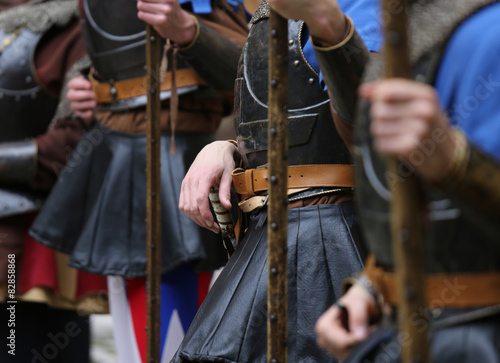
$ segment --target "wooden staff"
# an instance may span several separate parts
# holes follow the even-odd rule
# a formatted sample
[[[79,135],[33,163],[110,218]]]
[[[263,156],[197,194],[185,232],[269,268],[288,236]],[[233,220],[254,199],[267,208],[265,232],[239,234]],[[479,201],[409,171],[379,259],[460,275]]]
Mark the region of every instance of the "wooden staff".
[[[267,325],[267,362],[278,363],[287,363],[287,225],[288,221],[287,208],[287,178],[288,125],[287,114],[288,92],[288,68],[287,53],[288,21],[272,10],[270,15],[269,48],[269,104],[268,117],[269,121],[268,132],[269,202],[268,229],[268,287],[267,306],[268,310]]]
[[[161,270],[161,214],[160,193],[161,189],[160,178],[161,163],[160,158],[160,143],[161,137],[160,114],[160,82],[161,38],[153,27],[147,23],[146,31],[147,101],[147,194],[146,198],[147,208],[147,278],[146,282],[147,292],[147,363],[160,363],[160,292]]]
[[[389,160],[388,171],[397,177],[392,186],[391,217],[391,232],[399,301],[398,309],[400,330],[409,344],[402,344],[402,363],[409,363],[417,362],[429,363],[428,325],[424,329],[421,324],[412,323],[411,317],[417,317],[425,306],[424,234],[425,222],[425,210],[422,206],[423,194],[419,179],[414,173],[400,173],[405,167],[394,158]],[[390,78],[394,77],[411,78],[407,29],[407,0],[399,0],[400,6],[395,6],[394,0],[383,0],[383,12],[386,16],[385,33],[386,42],[383,52],[385,63],[385,77]],[[400,11],[395,13],[396,7]]]

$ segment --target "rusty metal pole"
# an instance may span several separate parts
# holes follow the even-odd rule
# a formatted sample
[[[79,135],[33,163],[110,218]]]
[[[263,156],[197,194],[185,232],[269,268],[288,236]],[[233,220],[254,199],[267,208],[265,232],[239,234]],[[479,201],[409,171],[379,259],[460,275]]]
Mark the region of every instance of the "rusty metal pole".
[[[388,170],[396,179],[392,186],[391,219],[391,231],[399,300],[398,313],[400,331],[409,343],[402,346],[402,363],[430,363],[427,323],[424,330],[421,324],[412,324],[411,317],[419,316],[422,308],[426,306],[425,287],[424,252],[425,209],[422,205],[423,194],[419,179],[414,173],[400,173],[405,167],[393,157],[389,161]],[[407,0],[399,0],[400,6],[396,6],[394,0],[383,0],[382,10],[386,17],[385,30],[385,46],[383,52],[385,63],[385,78],[397,77],[402,78],[411,78],[409,55],[407,20]],[[400,9],[399,13],[394,13],[394,9]]]
[[[269,105],[268,116],[269,120],[268,133],[269,146],[268,151],[269,192],[268,239],[268,289],[267,306],[268,310],[267,327],[267,362],[278,363],[287,363],[287,225],[288,221],[287,208],[287,177],[288,127],[287,113],[288,93],[288,62],[287,58],[288,50],[288,21],[271,9],[270,19],[269,42]]]
[[[146,216],[147,238],[147,277],[146,281],[147,293],[147,363],[160,363],[160,296],[161,264],[161,214],[160,193],[161,189],[160,178],[160,143],[161,137],[160,114],[161,105],[159,96],[160,86],[161,38],[153,27],[146,24],[146,38],[147,102],[147,189],[146,202],[147,212]]]

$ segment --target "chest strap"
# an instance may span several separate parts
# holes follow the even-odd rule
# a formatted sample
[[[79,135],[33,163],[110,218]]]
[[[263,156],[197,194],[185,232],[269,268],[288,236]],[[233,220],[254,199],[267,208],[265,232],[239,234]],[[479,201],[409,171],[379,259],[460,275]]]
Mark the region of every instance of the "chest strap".
[[[345,187],[354,188],[353,175],[353,165],[327,164],[319,164],[317,165],[300,165],[288,167],[288,189],[296,189],[316,187]],[[235,169],[232,174],[233,186],[235,190],[243,199],[247,199],[255,195],[259,192],[265,192],[268,188],[268,168],[259,168],[257,169]]]
[[[146,95],[147,85],[146,77],[142,77],[113,82],[100,82],[95,78],[91,72],[89,76],[97,103],[111,103],[112,101],[128,99],[144,95]],[[191,68],[184,68],[175,70],[176,83],[176,87],[180,88],[198,85],[204,85],[207,83]],[[166,72],[164,80],[160,87],[160,91],[172,90],[172,72]]]
[[[426,299],[428,307],[433,308],[463,308],[491,306],[500,304],[500,272],[496,271],[490,272],[446,274],[429,274],[426,278]],[[367,275],[375,286],[377,291],[383,296],[385,302],[392,306],[398,306],[398,293],[396,287],[396,278],[395,274],[384,271],[382,268],[375,266],[375,259],[371,255],[367,260],[365,271]]]

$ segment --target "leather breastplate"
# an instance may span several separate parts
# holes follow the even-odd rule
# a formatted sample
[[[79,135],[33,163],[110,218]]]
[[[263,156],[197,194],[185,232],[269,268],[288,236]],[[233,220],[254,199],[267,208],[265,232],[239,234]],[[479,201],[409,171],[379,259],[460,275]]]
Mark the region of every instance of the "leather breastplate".
[[[25,28],[16,33],[6,33],[0,29],[0,44],[10,37],[11,43],[0,54],[0,142],[16,140],[38,136],[46,131],[51,121],[58,103],[57,98],[51,95],[41,87],[34,71],[34,55],[36,47],[44,33],[35,33]]]
[[[318,73],[309,65],[302,52],[301,37],[302,22],[289,21],[289,101],[288,105],[289,115],[289,146],[288,161],[289,165],[319,164],[350,164],[350,154],[334,126],[330,112],[330,103],[327,93],[320,87]],[[268,59],[267,46],[261,46],[268,43],[268,30],[269,18],[260,18],[252,27],[243,53],[243,63],[239,68],[239,74],[236,81],[235,124],[240,152],[247,167],[254,168],[267,163],[268,91]]]
[[[499,236],[492,236],[477,226],[470,215],[463,212],[459,204],[449,196],[429,186],[425,186],[430,226],[424,242],[426,271],[433,273],[448,272],[470,272],[498,270],[500,266],[500,258],[494,251],[486,252],[488,244],[492,244]],[[370,250],[375,256],[378,264],[388,268],[393,267],[389,207],[392,196],[389,185],[400,182],[398,176],[387,173],[386,162],[373,149],[371,136],[369,130],[369,105],[362,101],[357,122],[354,154],[356,167],[356,196],[361,224]],[[466,17],[492,1],[486,0],[468,2],[471,0],[459,0],[462,8],[469,7],[469,12],[465,11],[454,19],[443,17],[439,19],[448,19],[449,24],[442,23],[420,27],[432,34],[438,34],[442,37],[432,45],[427,43],[423,53],[414,52],[413,78],[432,84],[434,79],[436,70],[449,37],[457,26],[463,22]],[[382,61],[374,60],[367,71],[368,77],[375,74],[381,74]],[[436,11],[427,9],[421,16],[425,16]],[[457,14],[449,9],[442,9],[444,13]],[[444,6],[457,6],[457,3],[440,4]],[[412,169],[405,169],[404,173],[412,173]],[[433,1],[436,7],[440,6],[439,1]],[[414,40],[414,44],[425,44]],[[478,249],[483,250],[480,255]],[[429,18],[428,22],[434,21]]]
[[[104,81],[112,80],[116,81],[145,76],[145,24],[137,18],[137,2],[133,0],[83,0],[84,18],[82,22],[82,33],[84,37],[87,50],[94,66]]]

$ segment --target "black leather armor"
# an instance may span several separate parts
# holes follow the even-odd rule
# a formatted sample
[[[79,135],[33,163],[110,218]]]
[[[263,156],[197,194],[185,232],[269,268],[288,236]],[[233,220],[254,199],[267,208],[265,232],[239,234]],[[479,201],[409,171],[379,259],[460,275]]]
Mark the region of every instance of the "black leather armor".
[[[35,33],[23,27],[18,33],[6,33],[0,29],[0,45],[7,39],[11,39],[11,43],[0,53],[0,142],[19,140],[26,138],[31,138],[46,132],[48,126],[52,119],[58,103],[58,98],[47,91],[40,85],[34,71],[34,55],[36,47],[44,33]]]
[[[37,149],[33,140],[26,140],[45,133],[52,119],[58,104],[58,98],[47,91],[40,85],[34,70],[34,58],[35,50],[44,32],[36,33],[24,27],[9,34],[0,29],[0,43],[7,44],[0,54],[0,197],[0,217],[4,217],[38,209],[42,203],[42,197],[29,189],[27,185],[35,177]],[[10,45],[5,41],[10,39]]]
[[[319,76],[303,55],[301,33],[304,22],[289,21],[289,98],[288,106],[289,116],[289,144],[288,161],[289,165],[321,164],[351,164],[349,152],[337,131],[332,120],[328,95],[319,84]],[[235,117],[235,126],[238,137],[238,146],[246,167],[255,168],[266,164],[268,144],[267,138],[268,116],[268,53],[262,53],[262,43],[268,43],[268,26],[269,20],[264,13],[259,19],[254,17],[255,23],[251,29],[243,55],[236,82]],[[257,58],[254,54],[261,54]]]

